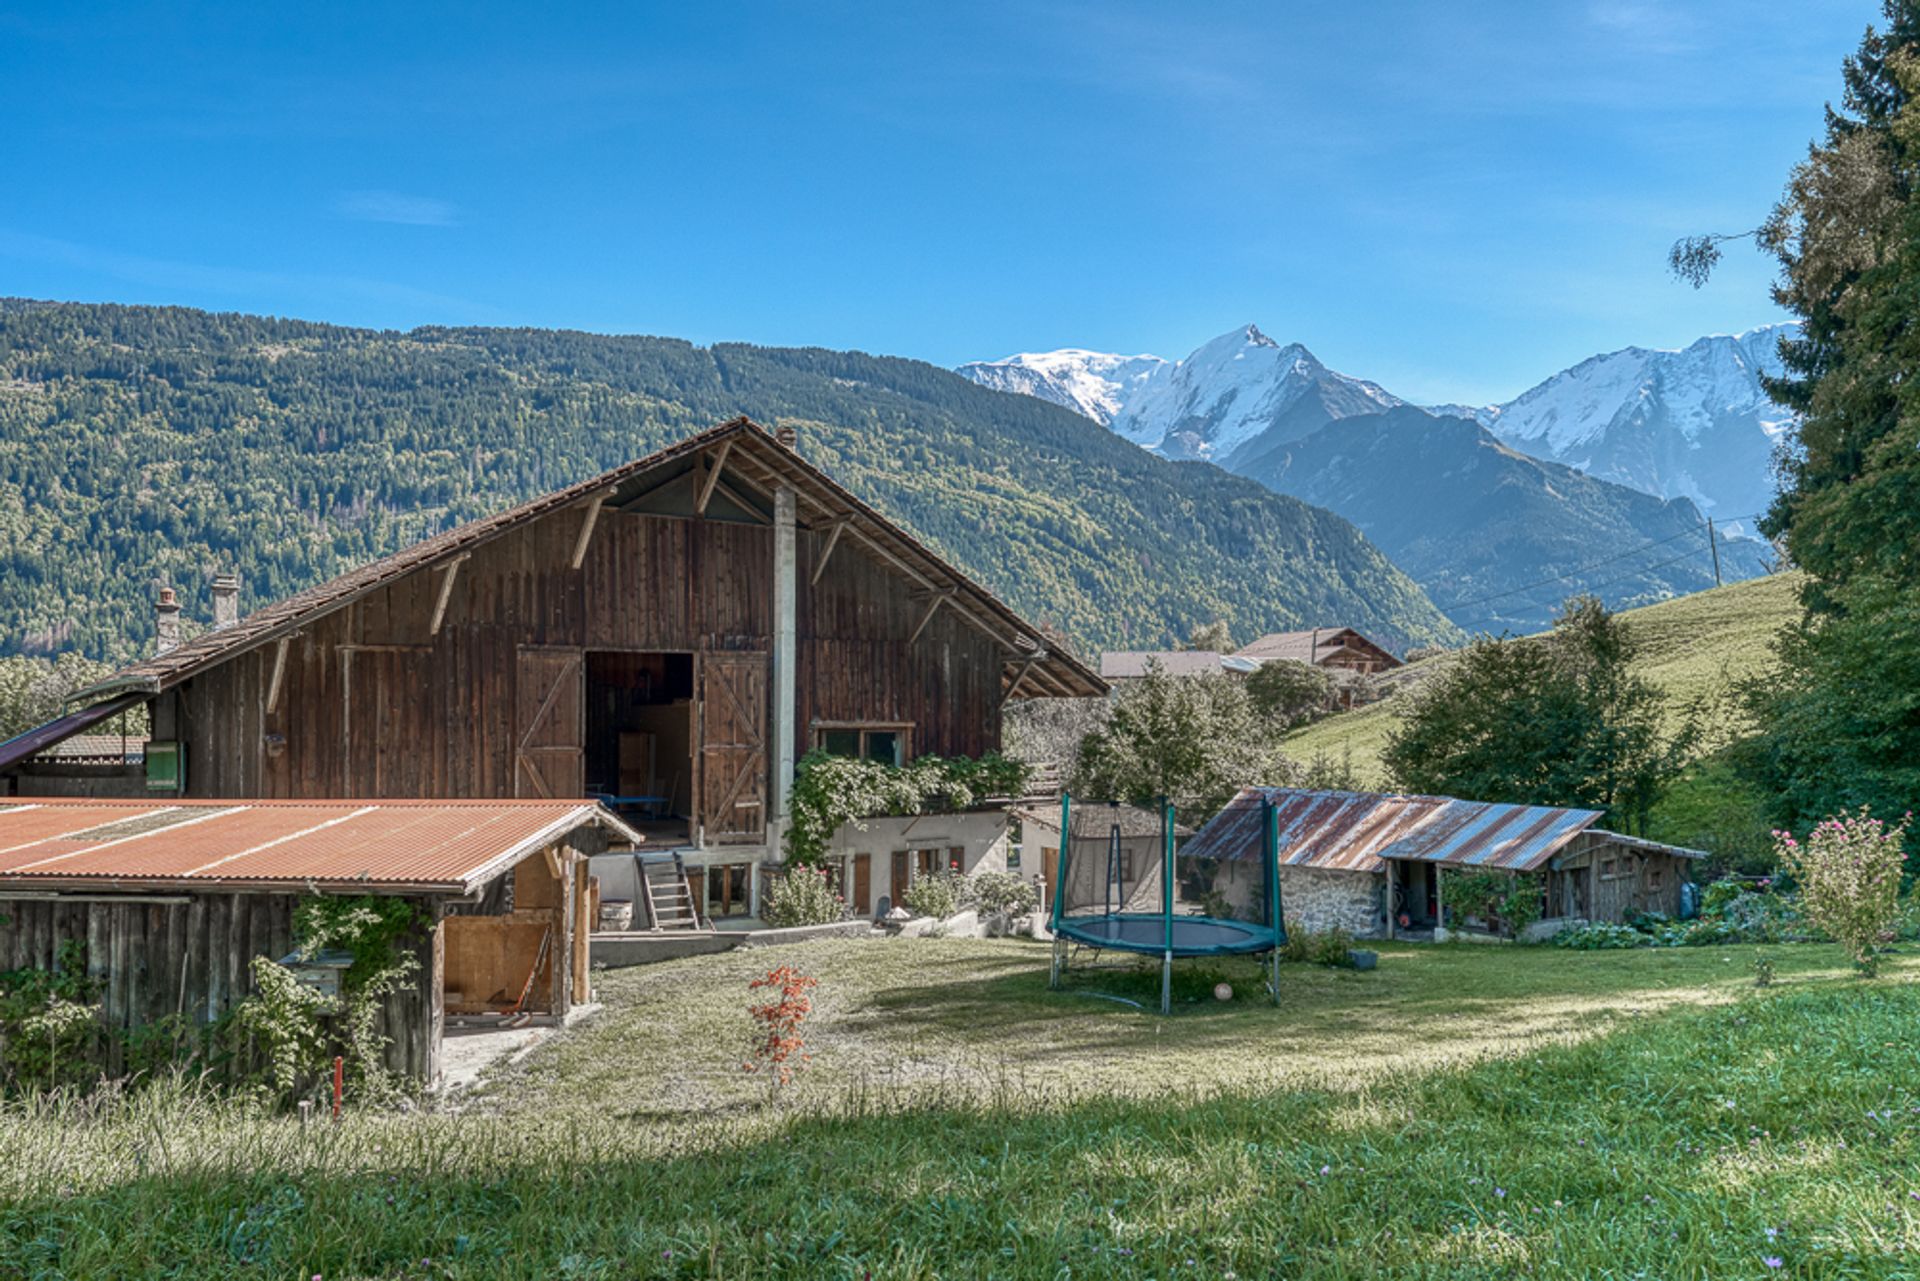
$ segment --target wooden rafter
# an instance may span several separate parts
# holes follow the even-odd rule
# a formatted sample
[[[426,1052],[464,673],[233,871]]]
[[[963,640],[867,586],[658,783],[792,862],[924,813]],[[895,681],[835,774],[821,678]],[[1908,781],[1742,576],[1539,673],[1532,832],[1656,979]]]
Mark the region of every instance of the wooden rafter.
[[[824,547],[810,577],[810,585],[817,584],[825,570],[836,546],[847,525],[845,519],[833,524]]]
[[[610,491],[602,491],[592,496],[588,501],[578,536],[570,560],[571,568],[576,570],[580,569],[603,507],[610,495]]]
[[[284,680],[286,662],[292,635],[280,637],[276,645],[265,709],[269,715],[276,711]]]
[[[935,594],[930,600],[925,611],[909,638],[908,645],[911,646],[925,630],[942,604],[950,601],[954,594],[952,589]]]
[[[730,438],[722,442],[719,448],[708,460],[708,471],[698,497],[695,510],[697,514],[704,515],[715,488],[719,482],[733,443]]]
[[[454,583],[461,565],[468,559],[468,555],[464,553],[455,557],[439,568],[443,576],[430,623],[429,635],[437,636],[440,630],[449,604]]]
[[[1003,707],[1015,697],[1029,675],[1045,655],[1037,652],[1024,661],[1002,693],[1000,704]]]

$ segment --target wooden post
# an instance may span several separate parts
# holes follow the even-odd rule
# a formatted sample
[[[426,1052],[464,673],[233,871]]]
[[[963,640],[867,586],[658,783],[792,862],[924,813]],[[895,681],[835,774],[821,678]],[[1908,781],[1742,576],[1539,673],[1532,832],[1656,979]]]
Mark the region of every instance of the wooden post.
[[[1707,522],[1716,588],[1722,585],[1720,561],[1717,544],[1717,534],[1713,518],[1709,517]]]
[[[792,487],[782,486],[775,490],[774,537],[773,754],[772,822],[767,825],[767,840],[773,857],[778,858],[788,820],[790,798],[795,772],[797,661],[797,568],[796,496]],[[760,876],[750,876],[750,911],[757,916],[760,904]]]
[[[1443,909],[1442,886],[1443,866],[1435,863],[1434,908],[1436,939],[1438,939],[1438,932],[1445,929],[1445,921]]]

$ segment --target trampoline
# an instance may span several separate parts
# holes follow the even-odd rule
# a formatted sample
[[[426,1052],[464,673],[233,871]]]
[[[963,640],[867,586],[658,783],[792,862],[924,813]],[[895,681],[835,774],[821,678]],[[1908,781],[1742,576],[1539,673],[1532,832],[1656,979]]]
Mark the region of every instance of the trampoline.
[[[1061,840],[1050,921],[1054,942],[1051,984],[1058,989],[1077,948],[1161,957],[1161,1010],[1170,1013],[1172,965],[1175,958],[1267,954],[1273,959],[1268,986],[1276,1001],[1278,949],[1285,940],[1277,870],[1277,833],[1273,807],[1262,795],[1242,795],[1182,845],[1174,807],[1165,801],[1150,809],[1111,802],[1087,804],[1062,796]]]

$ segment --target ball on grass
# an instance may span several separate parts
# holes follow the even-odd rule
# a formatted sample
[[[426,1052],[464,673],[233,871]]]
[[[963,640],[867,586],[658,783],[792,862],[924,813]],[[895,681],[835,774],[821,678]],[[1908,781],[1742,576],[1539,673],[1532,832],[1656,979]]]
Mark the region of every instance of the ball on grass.
[[[1232,1000],[1234,994],[1232,986],[1228,983],[1222,982],[1215,985],[1213,992],[1216,999],[1223,1002]]]

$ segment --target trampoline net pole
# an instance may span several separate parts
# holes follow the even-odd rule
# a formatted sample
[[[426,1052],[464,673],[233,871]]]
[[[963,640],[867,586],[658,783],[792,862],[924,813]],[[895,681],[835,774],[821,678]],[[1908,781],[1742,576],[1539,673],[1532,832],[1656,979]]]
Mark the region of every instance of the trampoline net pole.
[[[1171,801],[1163,797],[1161,808],[1162,823],[1164,944],[1161,1011],[1164,1015],[1170,1013],[1171,970],[1173,961],[1174,847],[1174,822],[1175,808]]]
[[[1062,904],[1068,889],[1069,857],[1071,842],[1071,796],[1063,790],[1061,800],[1060,846],[1056,856],[1056,882],[1054,887],[1051,918],[1053,928],[1056,932],[1062,919]]]

